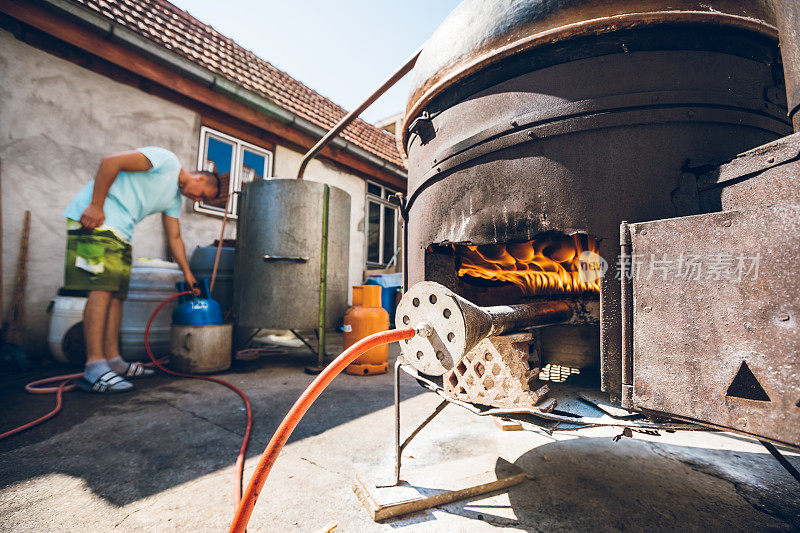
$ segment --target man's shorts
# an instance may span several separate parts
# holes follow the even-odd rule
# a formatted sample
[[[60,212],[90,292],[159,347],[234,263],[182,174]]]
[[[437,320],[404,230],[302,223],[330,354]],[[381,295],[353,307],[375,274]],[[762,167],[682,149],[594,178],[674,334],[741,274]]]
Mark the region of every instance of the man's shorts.
[[[111,291],[116,298],[125,299],[128,292],[132,259],[132,247],[110,229],[95,229],[91,231],[84,230],[78,221],[67,219],[67,241],[64,288],[68,290]]]

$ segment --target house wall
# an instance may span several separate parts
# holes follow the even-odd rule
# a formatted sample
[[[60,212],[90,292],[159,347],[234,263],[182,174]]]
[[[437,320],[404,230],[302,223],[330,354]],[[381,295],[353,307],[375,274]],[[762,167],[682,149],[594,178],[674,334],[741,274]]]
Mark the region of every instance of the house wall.
[[[46,357],[46,337],[49,318],[44,310],[62,284],[65,235],[63,210],[75,194],[93,177],[101,157],[114,152],[149,145],[162,146],[174,152],[187,169],[196,165],[201,117],[195,112],[87,70],[16,40],[11,33],[0,30],[0,159],[2,163],[2,280],[4,317],[10,307],[24,210],[29,209],[32,213],[26,296],[26,347],[36,357]],[[327,164],[313,162],[307,173],[309,179],[326,182],[345,190],[352,195],[350,284],[360,284],[364,261],[364,181]],[[209,244],[219,236],[220,218],[192,212],[192,203],[185,199],[180,223],[189,255],[195,246]],[[159,217],[155,215],[144,220],[136,229],[133,240],[134,257],[164,257],[166,249]],[[275,176],[295,173],[302,154],[278,146],[274,161]],[[236,234],[232,224],[227,236]]]

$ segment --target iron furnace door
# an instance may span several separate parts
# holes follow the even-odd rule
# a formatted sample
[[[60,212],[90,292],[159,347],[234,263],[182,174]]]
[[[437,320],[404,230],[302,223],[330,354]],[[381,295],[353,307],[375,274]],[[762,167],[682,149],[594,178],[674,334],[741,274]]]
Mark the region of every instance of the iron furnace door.
[[[623,225],[623,237],[629,231],[630,251],[623,283],[629,283],[628,322],[632,344],[623,367],[623,383],[627,369],[630,383],[622,396],[633,409],[665,414],[758,437],[800,448],[800,261],[800,206],[787,204],[738,209],[627,225]]]

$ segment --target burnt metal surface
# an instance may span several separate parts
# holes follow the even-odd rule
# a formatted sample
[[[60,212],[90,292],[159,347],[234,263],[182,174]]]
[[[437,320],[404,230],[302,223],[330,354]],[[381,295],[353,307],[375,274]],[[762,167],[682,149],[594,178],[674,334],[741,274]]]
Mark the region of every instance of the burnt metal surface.
[[[699,192],[699,205],[703,212],[709,212],[783,203],[800,204],[800,133],[796,133],[742,154],[730,161],[701,173],[697,178],[697,188]]]
[[[775,41],[765,42],[763,36],[715,34],[715,43],[737,42],[738,50],[724,53],[702,49],[708,44],[676,32],[672,41],[661,40],[662,50],[646,50],[592,57],[539,68],[533,59],[527,69],[508,79],[502,63],[495,65],[498,81],[465,98],[443,103],[429,117],[436,136],[424,143],[414,135],[409,142],[408,282],[412,285],[425,279],[437,279],[461,295],[481,293],[482,305],[504,303],[501,288],[469,289],[448,271],[455,259],[436,252],[436,245],[527,242],[543,232],[585,233],[599,239],[599,254],[609,263],[609,274],[617,273],[619,222],[653,220],[685,214],[673,194],[682,187],[690,195],[693,183],[685,183],[687,164],[726,160],[792,132],[784,108],[765,97],[780,86],[781,69],[775,55]],[[618,398],[621,390],[620,283],[613,275],[601,280],[601,369],[603,389]],[[633,47],[635,37],[624,41]]]
[[[800,445],[800,334],[800,266],[796,260],[800,244],[800,205],[776,205],[634,224],[630,226],[633,264],[633,387],[632,404],[635,409],[665,413],[753,435],[796,447]]]
[[[445,375],[443,381],[445,394],[461,401],[493,407],[506,408],[534,408],[546,412],[550,412],[557,403],[553,400],[544,398],[549,390],[546,384],[537,384],[537,378],[540,370],[535,351],[531,362],[531,348],[534,338],[533,333],[519,333],[505,336],[491,336],[481,341],[452,369]]]
[[[781,53],[785,76],[789,115],[793,121],[795,132],[800,132],[800,3],[796,0],[773,0],[779,32]]]
[[[413,73],[405,125],[412,123],[429,101],[453,84],[457,84],[476,72],[488,69],[508,57],[558,43],[583,37],[615,33],[632,28],[638,29],[668,24],[703,24],[709,27],[727,27],[750,30],[775,38],[777,34],[774,10],[770,1],[715,0],[707,2],[695,0],[619,0],[600,2],[589,0],[554,2],[539,0],[467,0],[459,5],[445,20],[425,45]]]
[[[430,178],[485,155],[542,138],[607,128],[664,123],[702,123],[736,124],[787,134],[792,132],[786,113],[785,102],[771,97],[772,93],[782,94],[782,76],[774,41],[751,40],[741,36],[717,35],[724,42],[729,39],[739,43],[737,50],[715,50],[716,42],[694,42],[692,35],[677,34],[654,50],[619,50],[615,53],[541,66],[532,61],[514,58],[491,73],[497,74],[483,81],[485,85],[468,97],[458,94],[431,104],[430,122],[435,135],[426,141],[414,135],[409,141],[409,201],[413,203],[418,188]],[[735,156],[737,151],[724,158],[704,159],[702,153],[687,153],[687,159],[696,162],[718,161]],[[626,41],[625,48],[634,44]]]

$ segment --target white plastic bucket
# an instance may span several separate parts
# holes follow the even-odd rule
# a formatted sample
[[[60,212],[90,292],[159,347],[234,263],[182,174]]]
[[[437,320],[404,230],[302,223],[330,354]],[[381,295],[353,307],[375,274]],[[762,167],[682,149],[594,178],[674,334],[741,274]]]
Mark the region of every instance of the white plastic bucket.
[[[132,265],[130,286],[128,296],[123,305],[123,313],[120,338],[122,356],[131,361],[149,360],[144,345],[144,334],[147,323],[151,315],[162,301],[176,293],[175,284],[183,279],[183,275],[177,264],[155,259],[137,258]],[[177,302],[173,301],[161,311],[155,320],[150,332],[150,343],[155,357],[170,355],[171,314]]]
[[[87,301],[87,297],[65,296],[57,296],[53,301],[49,326],[48,343],[51,353],[56,360],[66,363],[82,364],[86,357],[82,349],[74,350],[75,342],[69,339],[78,339],[82,344],[82,326],[83,312]]]

